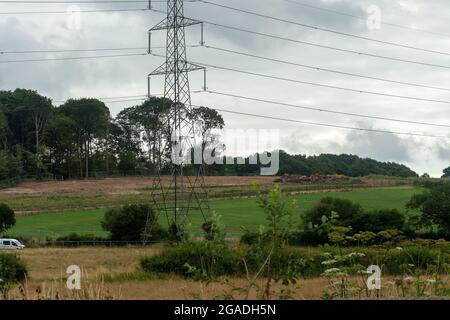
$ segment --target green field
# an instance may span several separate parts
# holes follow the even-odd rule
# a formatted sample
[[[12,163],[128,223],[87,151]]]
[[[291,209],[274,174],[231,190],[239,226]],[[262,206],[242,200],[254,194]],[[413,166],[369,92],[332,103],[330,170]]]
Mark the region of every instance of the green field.
[[[48,236],[66,235],[75,232],[79,234],[93,234],[105,237],[106,233],[102,230],[100,222],[106,209],[97,209],[99,210],[60,212],[62,213],[50,213],[18,217],[16,226],[8,232],[11,236],[35,237],[42,238]],[[366,209],[395,208],[405,212],[405,205],[412,195],[420,191],[416,188],[380,188],[378,189],[367,189],[348,192],[339,192],[308,194],[297,195],[288,197],[298,200],[298,216],[316,203],[324,196],[330,196],[348,199],[359,203]],[[265,223],[263,212],[258,208],[254,199],[232,199],[228,200],[211,200],[211,208],[223,216],[222,221],[227,227],[229,236],[237,236],[241,231],[241,226],[251,229],[255,229],[261,224]],[[197,215],[192,217],[190,228],[197,233],[202,222],[201,217]],[[49,207],[52,207],[51,200],[49,200]]]

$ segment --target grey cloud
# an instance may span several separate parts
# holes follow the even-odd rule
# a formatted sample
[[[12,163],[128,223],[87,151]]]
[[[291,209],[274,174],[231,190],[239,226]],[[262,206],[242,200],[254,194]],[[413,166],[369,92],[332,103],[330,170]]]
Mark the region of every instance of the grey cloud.
[[[284,137],[282,147],[288,151],[294,153],[310,154],[333,153],[338,153],[355,154],[363,157],[367,157],[382,161],[386,161],[407,162],[411,160],[411,156],[409,150],[408,143],[392,134],[381,134],[366,132],[349,132],[343,139],[331,141],[327,139],[317,138],[301,131],[296,131]]]
[[[385,133],[381,134],[372,132],[351,132],[346,137],[346,142],[342,147],[342,152],[356,154],[365,157],[373,158],[382,161],[386,161],[407,162],[411,160],[410,150],[408,145],[404,140],[393,134]]]
[[[450,162],[450,144],[439,144],[438,147],[438,153],[439,157],[441,160]]]

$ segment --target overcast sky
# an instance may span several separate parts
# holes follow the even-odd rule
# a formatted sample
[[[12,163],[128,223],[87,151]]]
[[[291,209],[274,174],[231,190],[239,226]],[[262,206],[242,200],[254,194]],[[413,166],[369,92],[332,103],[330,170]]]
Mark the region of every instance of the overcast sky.
[[[325,123],[345,126],[446,136],[449,139],[403,136],[338,129],[223,114],[228,128],[279,129],[280,133],[279,147],[291,153],[311,154],[330,153],[349,153],[384,161],[392,161],[404,163],[420,174],[427,172],[435,176],[441,176],[443,168],[450,166],[450,129],[344,116],[253,102],[203,93],[191,95],[193,104],[304,121]],[[450,6],[448,0],[370,0],[292,0],[210,0],[217,2],[307,24],[362,36],[450,53],[450,29],[448,25]],[[0,90],[12,90],[18,87],[33,89],[57,101],[73,97],[113,97],[145,94],[147,90],[146,75],[164,62],[160,58],[149,56],[128,57],[65,61],[14,63],[0,63]],[[136,12],[81,13],[80,29],[69,28],[70,16],[63,14],[17,15],[0,15],[0,51],[147,47],[147,30],[164,18],[161,14],[144,11]],[[208,88],[214,91],[352,113],[450,125],[450,104],[418,101],[356,93],[256,77],[219,70],[208,69]],[[378,59],[277,40],[206,25],[205,40],[208,45],[323,68],[387,79],[450,89],[450,73],[448,69],[409,64]],[[185,3],[185,15],[189,17],[344,49],[429,63],[450,66],[449,55],[429,53],[332,34],[235,12],[202,3]],[[450,91],[421,88],[336,74],[265,61],[204,48],[188,48],[188,59],[193,61],[335,86],[428,99],[450,101]],[[138,53],[144,50],[134,50],[126,52],[62,53],[44,54],[0,54],[0,61],[23,59],[104,55],[124,53]],[[368,17],[367,9],[374,5],[380,8],[382,24],[380,30],[367,28],[367,21],[295,4],[295,1],[355,16]],[[23,11],[66,11],[68,4],[0,4],[0,12]],[[124,4],[81,4],[81,10],[121,8],[146,8],[144,3]],[[199,42],[199,26],[187,29],[187,43],[194,45]],[[107,103],[113,114],[138,102]],[[199,90],[202,86],[202,74],[191,74],[191,90]],[[153,93],[162,92],[163,78],[152,80]],[[154,36],[153,46],[164,46],[164,32]],[[164,4],[156,3],[154,7],[164,10]],[[430,31],[431,33],[412,30],[412,28]],[[159,48],[156,53],[165,53]]]

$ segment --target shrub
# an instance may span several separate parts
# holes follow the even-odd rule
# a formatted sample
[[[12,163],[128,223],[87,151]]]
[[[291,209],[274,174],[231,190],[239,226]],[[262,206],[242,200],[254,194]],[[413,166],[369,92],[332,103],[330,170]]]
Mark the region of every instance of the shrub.
[[[12,287],[18,283],[22,283],[26,279],[27,273],[27,269],[25,264],[15,255],[9,254],[0,253],[0,292],[6,300],[9,291]]]
[[[368,231],[377,233],[386,230],[392,229],[403,230],[405,225],[405,219],[404,215],[397,210],[384,209],[375,211],[364,212],[356,216],[352,220],[350,225],[355,232]]]
[[[262,271],[261,276],[269,277],[273,280],[283,280],[294,274],[296,279],[300,276],[306,276],[312,272],[307,269],[313,265],[311,264],[307,264],[307,261],[312,262],[312,260],[308,260],[302,253],[297,250],[288,247],[284,248],[279,248],[270,255],[270,264],[268,267],[261,270],[261,266],[263,266],[265,261],[268,257],[267,252],[258,245],[253,244],[245,253],[244,256],[249,272],[255,274]]]
[[[15,214],[13,210],[7,205],[2,203],[1,205],[0,203],[0,234],[4,232],[14,226],[16,222]]]
[[[404,274],[407,269],[420,270],[427,270],[430,266],[437,265],[442,262],[438,261],[443,258],[440,251],[431,249],[421,246],[411,246],[403,249],[391,250],[387,255],[384,261],[384,272],[387,274]]]
[[[328,197],[321,199],[319,203],[309,210],[305,212],[303,219],[306,225],[313,227],[321,225],[323,222],[323,218],[325,217],[329,220],[332,216],[333,213],[337,213],[339,217],[339,221],[338,224],[342,226],[351,226],[351,224],[355,218],[363,213],[363,209],[359,204],[351,202],[350,200]]]
[[[114,241],[138,241],[142,240],[145,230],[148,221],[152,225],[151,236],[148,238],[153,241],[158,241],[167,238],[167,232],[164,231],[156,221],[156,216],[152,208],[147,205],[131,205],[118,209],[113,209],[106,212],[102,224],[103,229],[110,232],[110,238]]]
[[[398,230],[402,232],[407,231],[405,227],[406,223],[404,214],[395,209],[385,209],[365,212],[360,205],[344,199],[330,198],[324,198],[315,206],[304,214],[304,223],[307,227],[306,229],[296,233],[291,236],[291,244],[304,245],[316,245],[329,243],[331,229],[342,228],[351,228],[346,236],[350,237],[347,242],[352,242],[351,237],[355,235],[359,238],[362,233],[379,233],[388,230]],[[355,239],[356,242],[363,243],[359,239]],[[371,243],[368,240],[366,244]],[[410,231],[407,235],[411,235]]]
[[[143,270],[147,272],[166,273],[171,273],[197,279],[202,278],[212,279],[219,276],[243,274],[242,264],[238,253],[224,242],[206,241],[200,241],[196,242],[187,242],[171,246],[159,254],[154,256],[141,258],[140,265]]]
[[[315,246],[328,243],[329,239],[328,234],[324,229],[318,228],[308,229],[300,231],[293,233],[290,237],[289,244],[297,246]]]
[[[243,244],[248,245],[252,245],[258,243],[258,240],[259,242],[261,236],[259,232],[246,230],[242,235],[240,239],[240,243]]]
[[[435,224],[445,231],[447,237],[450,237],[450,184],[447,183],[440,186],[434,187],[424,193],[413,196],[407,205],[408,209],[419,209],[423,213],[422,218],[422,222],[425,224]]]
[[[78,245],[91,246],[95,245],[98,242],[103,242],[108,240],[107,238],[101,237],[96,236],[91,234],[81,235],[80,235],[76,233],[72,233],[68,235],[56,238],[56,242],[70,242],[70,244],[65,243],[64,245],[67,246],[67,245],[76,246]]]
[[[211,218],[202,225],[202,230],[204,231],[206,240],[215,241],[221,241],[225,240],[226,236],[225,229],[222,223],[221,222],[222,216],[216,213],[218,212],[213,212]]]

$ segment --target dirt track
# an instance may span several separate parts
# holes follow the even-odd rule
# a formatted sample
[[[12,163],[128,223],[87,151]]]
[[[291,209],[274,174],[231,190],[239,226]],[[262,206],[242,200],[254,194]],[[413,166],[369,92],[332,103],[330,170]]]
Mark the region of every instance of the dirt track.
[[[43,195],[74,194],[78,195],[89,194],[127,194],[140,193],[146,188],[152,186],[153,181],[153,177],[128,177],[124,178],[110,178],[98,180],[81,180],[61,181],[39,182],[27,182],[15,187],[0,190],[0,195]],[[274,183],[275,177],[258,177],[205,177],[206,184],[212,186],[243,186],[248,185],[253,182],[257,182],[261,185],[270,185]],[[164,182],[169,183],[169,177],[164,177]]]

